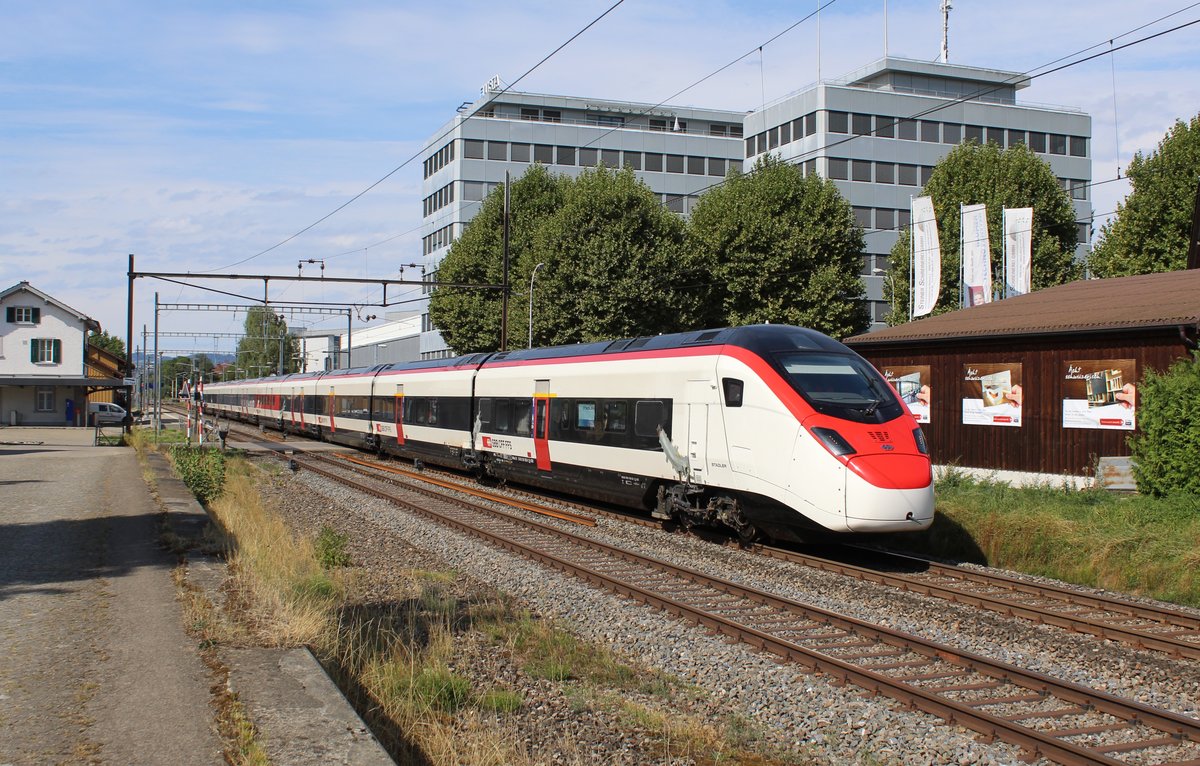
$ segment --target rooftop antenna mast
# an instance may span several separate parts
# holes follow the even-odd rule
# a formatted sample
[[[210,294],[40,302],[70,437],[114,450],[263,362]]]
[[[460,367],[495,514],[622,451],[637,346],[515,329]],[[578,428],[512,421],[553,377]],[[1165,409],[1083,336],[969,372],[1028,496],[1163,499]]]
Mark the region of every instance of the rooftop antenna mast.
[[[941,63],[948,63],[948,25],[949,13],[952,8],[950,0],[942,0],[941,5],[941,10],[943,22],[942,38],[941,55],[940,59]]]

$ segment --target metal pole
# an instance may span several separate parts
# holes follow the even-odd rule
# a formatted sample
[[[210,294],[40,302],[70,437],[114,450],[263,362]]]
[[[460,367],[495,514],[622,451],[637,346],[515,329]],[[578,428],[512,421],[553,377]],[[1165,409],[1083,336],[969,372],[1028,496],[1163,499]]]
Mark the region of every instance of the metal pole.
[[[503,223],[503,249],[502,272],[502,305],[500,351],[503,352],[507,350],[507,326],[509,291],[510,222],[510,179],[509,172],[505,171]]]
[[[154,327],[154,350],[155,372],[155,415],[154,419],[155,423],[155,441],[157,443],[161,426],[161,366],[158,347],[158,327],[159,305],[159,295],[156,291],[155,296]]]
[[[537,263],[531,274],[529,297],[529,333],[528,348],[532,349],[533,329],[533,306],[534,280],[539,269],[546,265],[543,263]]]
[[[123,377],[133,377],[136,368],[133,363],[133,347],[132,343],[133,329],[134,301],[134,254],[128,254],[128,276],[127,299],[126,356],[124,373]],[[132,391],[130,391],[128,403],[132,411]],[[131,432],[132,424],[125,427],[126,432]]]

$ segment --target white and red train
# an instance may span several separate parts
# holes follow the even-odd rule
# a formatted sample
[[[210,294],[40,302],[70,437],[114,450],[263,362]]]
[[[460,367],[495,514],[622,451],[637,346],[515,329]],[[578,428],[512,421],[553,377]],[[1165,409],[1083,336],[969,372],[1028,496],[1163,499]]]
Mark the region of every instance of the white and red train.
[[[498,353],[213,384],[204,389],[206,410],[332,441],[650,511],[654,517],[690,524],[724,524],[748,540],[760,532],[774,539],[810,540],[820,532],[851,533],[917,531],[929,527],[933,517],[932,466],[922,432],[894,390],[864,358],[818,331],[786,326],[761,325]]]

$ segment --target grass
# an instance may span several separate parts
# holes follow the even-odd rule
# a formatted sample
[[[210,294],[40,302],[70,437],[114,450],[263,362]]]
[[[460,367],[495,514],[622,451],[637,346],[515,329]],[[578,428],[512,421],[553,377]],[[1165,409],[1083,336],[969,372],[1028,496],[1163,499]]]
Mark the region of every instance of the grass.
[[[1078,490],[1043,487],[1014,488],[1003,483],[975,480],[951,469],[936,484],[937,514],[929,533],[903,541],[920,552],[946,558],[967,560],[1087,585],[1133,593],[1182,604],[1200,606],[1200,497],[1184,496],[1160,499],[1141,495],[1114,494],[1101,490]]]

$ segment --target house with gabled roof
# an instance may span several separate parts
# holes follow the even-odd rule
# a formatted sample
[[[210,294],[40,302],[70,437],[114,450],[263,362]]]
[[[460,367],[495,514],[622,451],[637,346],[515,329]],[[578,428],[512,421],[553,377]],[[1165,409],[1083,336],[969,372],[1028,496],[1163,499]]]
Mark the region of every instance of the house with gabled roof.
[[[97,321],[36,288],[25,280],[0,293],[0,426],[76,426],[85,425],[88,395],[94,391],[120,387],[123,381],[115,376],[98,376],[88,357],[88,332],[101,330]]]

